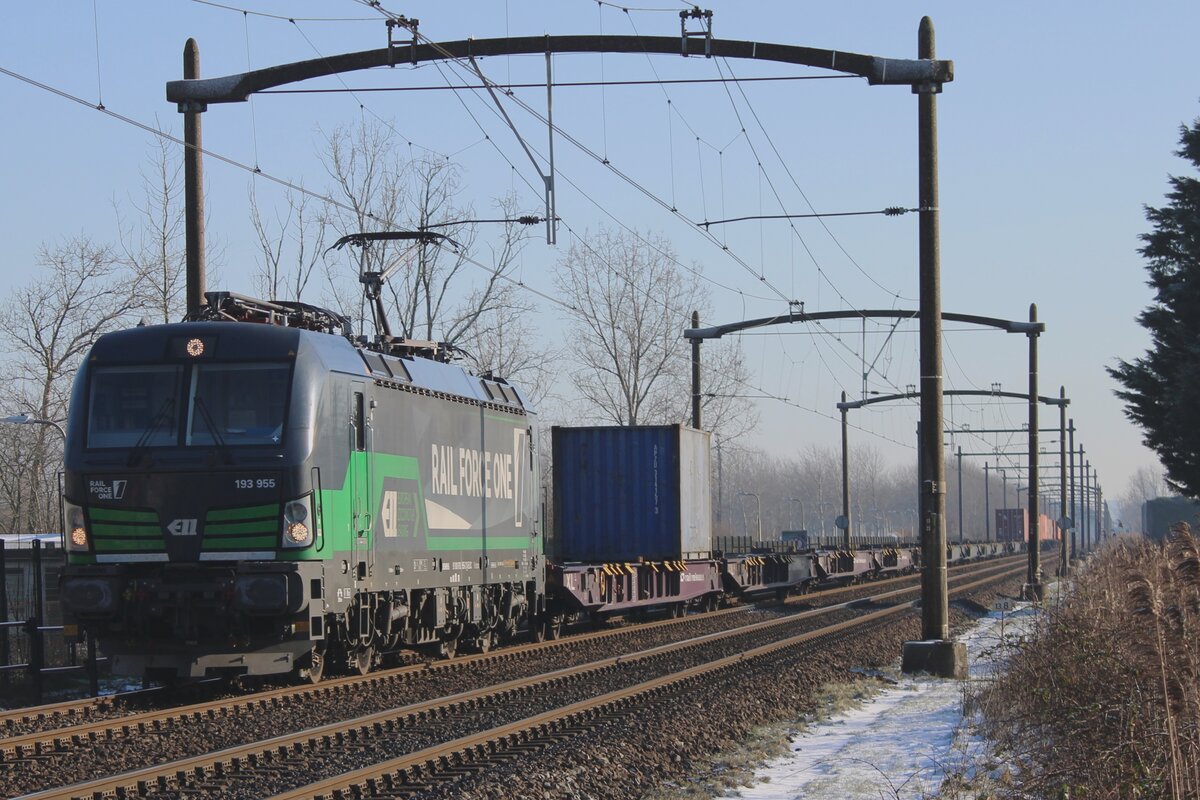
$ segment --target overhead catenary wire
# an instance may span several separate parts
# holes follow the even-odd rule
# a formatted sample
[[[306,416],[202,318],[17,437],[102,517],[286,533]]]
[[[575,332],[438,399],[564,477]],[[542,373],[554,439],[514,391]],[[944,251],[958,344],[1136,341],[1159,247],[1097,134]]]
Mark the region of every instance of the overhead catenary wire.
[[[672,261],[675,265],[693,275],[699,279],[725,290],[755,299],[767,301],[775,299],[754,294],[749,294],[714,279],[670,253],[659,248],[653,241],[646,238],[634,228],[624,222],[571,178],[569,174],[557,170],[556,179],[562,180],[613,222],[640,242]],[[479,120],[460,95],[456,94],[457,99],[473,122],[485,136],[493,148],[510,167],[534,193],[539,192],[490,136]],[[536,146],[527,142],[529,149],[545,163],[549,163],[544,154],[540,152]],[[499,117],[499,112],[491,103],[483,103],[489,112]],[[445,81],[450,82],[439,63],[434,65]]]
[[[188,144],[178,137],[129,117],[17,72],[0,66],[0,73],[80,105],[100,112],[109,117],[186,148]],[[349,205],[298,184],[209,149],[201,147],[195,149],[204,155],[263,179],[344,210],[354,211]],[[547,302],[573,313],[578,313],[578,309],[551,294],[542,291],[517,278],[497,272],[495,268],[463,254],[463,261],[494,275],[498,279],[532,293]],[[834,420],[832,415],[769,392],[747,381],[738,382],[750,389],[770,396],[773,400],[809,413]],[[853,426],[864,433],[888,440],[902,446],[911,446],[869,430]],[[386,221],[368,213],[368,217],[385,226],[391,225]],[[679,359],[689,359],[685,354],[679,354]]]
[[[739,82],[734,82],[738,89],[752,117],[755,121],[772,151],[792,183],[811,210],[816,211],[814,207],[782,156],[754,107]],[[859,271],[881,289],[897,298],[911,301],[917,299],[903,296],[898,292],[887,288],[874,279],[853,257],[836,236],[822,221],[822,226],[838,248]],[[732,78],[733,72],[728,63],[728,59],[722,59],[725,63],[725,69]],[[727,91],[729,84],[723,84]],[[719,64],[717,71],[721,72]]]
[[[537,119],[552,129],[578,148],[612,171],[640,192],[673,214],[689,222],[694,225],[693,221],[689,220],[671,204],[660,198],[654,193],[634,179],[622,170],[616,168],[607,157],[596,153],[589,148],[577,139],[565,131],[558,125],[551,125],[545,117],[515,96],[509,95],[512,100]],[[764,274],[760,273],[756,274],[747,262],[706,231],[706,234],[714,244],[718,246],[736,262],[740,264],[745,269],[753,274],[765,285],[782,299],[790,303],[792,298],[789,298],[769,281]],[[742,91],[743,97],[768,141],[788,173],[793,182],[804,197],[803,191],[778,153],[778,151],[765,128],[761,122],[749,101],[745,96],[744,91],[739,86],[739,91]],[[427,37],[417,33],[414,30],[414,38],[419,38],[425,41],[428,45],[440,50],[450,63],[457,63],[462,60],[454,57],[437,43]],[[396,18],[396,15],[386,10],[375,0],[360,0],[358,1],[373,8],[383,14],[392,18]],[[899,298],[900,294],[884,287],[850,257],[848,251],[846,254],[860,271],[869,279],[881,288],[892,293],[894,297]],[[822,272],[823,277],[840,297],[845,304],[852,305],[840,292],[825,273],[818,265],[818,269]],[[730,101],[740,122],[740,112],[738,111],[731,94],[729,94]],[[768,176],[768,182],[774,190],[773,185]],[[741,131],[745,132],[745,127],[743,123]],[[814,258],[816,264],[814,255],[809,251],[810,257]],[[718,71],[722,69],[718,62]],[[799,235],[793,225],[793,229],[799,237]],[[761,159],[759,159],[759,164],[761,169]],[[728,95],[728,88],[726,85],[726,91]],[[846,250],[842,247],[843,253]],[[806,203],[808,198],[805,196]],[[724,77],[723,71],[721,76]],[[830,232],[831,237],[834,235]],[[808,249],[805,243],[806,250]],[[777,198],[778,193],[776,189]],[[803,240],[801,236],[802,245]],[[753,150],[752,142],[751,146]]]
[[[247,60],[248,58],[248,41],[247,43]],[[257,153],[256,155],[256,169],[258,165],[257,162]],[[264,175],[265,177],[270,179],[271,177],[272,176]],[[481,142],[486,139],[480,139],[479,142]],[[530,290],[533,290],[533,287],[529,287]],[[235,163],[233,162],[228,162],[231,163]],[[213,155],[215,154],[211,154],[209,155]],[[178,140],[175,141],[178,142]],[[217,157],[220,158],[220,156]],[[328,201],[328,199],[325,200]],[[832,419],[832,417],[829,418]],[[102,107],[102,102],[101,105]]]
[[[717,153],[720,160],[720,175],[722,187],[721,198],[723,210],[726,195],[724,188],[724,151],[740,138],[745,137],[748,144],[759,168],[760,188],[761,180],[765,175],[765,171],[752,142],[749,138],[739,112],[727,87],[724,87],[735,113],[739,126],[738,131],[730,141],[723,147],[711,144],[705,141],[686,118],[675,108],[675,113],[679,114],[681,119],[695,138],[697,143],[698,169],[698,177],[700,182],[702,211],[704,218],[708,219],[707,204],[707,195],[704,178],[704,168],[701,147],[702,143],[708,146]],[[643,48],[642,53],[663,94],[667,100],[669,108],[674,108],[671,97],[649,53]],[[836,375],[820,351],[823,340],[817,338],[814,342],[818,357],[826,370],[832,376]],[[799,239],[812,260],[816,264],[815,257],[793,224],[792,229],[795,234],[795,239]],[[640,39],[641,34],[631,17],[627,13],[626,17],[636,37]],[[782,209],[783,206],[782,199],[768,176],[766,176],[774,194]],[[843,302],[849,305],[849,303],[836,287],[829,281],[831,287]],[[718,80],[723,83],[733,80],[732,74],[727,78],[722,72]],[[727,240],[723,235],[721,243],[724,250],[729,251]],[[764,262],[761,254],[765,252],[761,240],[761,230],[760,233],[760,262]],[[760,268],[758,275],[759,279],[765,282],[765,275]],[[846,344],[838,338],[834,338],[846,348]],[[708,226],[704,225],[705,231],[708,234]],[[822,327],[821,323],[817,322],[817,327]],[[794,292],[794,274],[792,286]],[[854,77],[852,76],[835,76],[839,77]],[[671,209],[677,213],[676,207]]]
[[[255,170],[252,168],[250,168],[245,165],[236,162],[214,153],[209,154],[221,160],[244,169],[248,169],[248,170],[253,172]],[[267,178],[273,180],[278,183],[285,185],[289,182],[284,181],[280,181],[280,180],[268,175],[263,175]],[[249,60],[249,44],[247,41],[247,51],[248,51],[247,55]],[[326,202],[330,202],[330,198],[322,198]],[[480,143],[486,139],[481,139],[474,144]],[[259,164],[255,163],[255,168],[257,168]],[[291,21],[294,23],[294,20],[288,19]],[[300,188],[294,186],[291,188]],[[269,15],[262,15],[265,16],[271,16]],[[532,291],[532,287],[527,287],[530,288]],[[281,19],[281,17],[275,17]],[[315,194],[314,192],[309,194]],[[321,195],[316,195],[319,197]],[[398,131],[395,132],[399,133]],[[257,163],[257,156],[256,161]],[[118,117],[119,119],[119,114]],[[399,134],[402,135],[404,134]],[[177,141],[178,144],[178,140]]]
[[[576,139],[565,132],[558,126],[554,124],[553,129],[569,141],[604,165],[608,167],[634,187],[672,213],[689,222],[678,210],[674,203],[668,203],[659,197],[622,171],[614,168],[606,155],[601,156],[593,152]],[[724,241],[720,241],[709,235],[710,240],[757,278],[781,299],[791,301],[788,297],[770,282],[761,270],[757,274],[742,258],[731,251]],[[377,2],[370,0],[358,0],[363,4],[374,9],[389,19],[399,19],[399,16],[385,9]],[[514,101],[528,112],[545,124],[550,125],[549,121],[525,103],[514,97]],[[374,116],[403,138],[408,141],[408,137],[398,131],[371,111]],[[325,58],[307,36],[300,31],[309,44],[320,57]],[[414,38],[422,38],[429,44],[436,47],[436,43],[414,31]],[[496,86],[496,84],[488,79],[480,71],[479,76],[484,80],[486,85]],[[460,61],[449,56],[443,49],[443,53],[453,63]],[[356,97],[360,104],[360,108],[366,109],[360,98]],[[349,87],[338,76],[344,87],[349,92]],[[218,7],[233,8],[219,4],[214,4]],[[287,18],[291,22],[295,23],[293,18]],[[743,128],[739,135],[745,132]],[[850,77],[848,76],[836,76],[840,77]]]
[[[761,214],[714,220],[705,220],[699,224],[706,228],[712,225],[725,224],[746,221],[756,221],[786,219],[799,219],[882,215],[892,217],[920,211],[920,208],[907,208],[895,206],[877,210],[838,212],[821,212],[805,214],[785,214],[767,215]]]
[[[414,146],[443,159],[449,159],[445,154],[415,142],[409,137],[397,129],[391,121],[383,118],[365,104],[353,91],[349,93],[359,105],[359,110],[370,115],[378,122],[406,141],[410,148]],[[319,58],[328,63],[328,59],[299,25],[293,20],[289,20],[295,29]],[[345,88],[349,88],[340,73],[334,73],[336,78]]]
[[[736,103],[733,99],[732,95],[729,91],[728,86],[724,86],[725,91],[738,123],[739,127],[739,131],[734,137],[725,147],[709,146],[717,152],[720,159],[722,184],[724,175],[723,156],[725,150],[738,138],[744,136],[758,167],[760,179],[760,185],[762,177],[766,177],[768,184],[781,208],[784,208],[783,200],[770,177],[766,173],[757,150],[747,134],[746,127]],[[812,261],[817,267],[819,273],[834,291],[842,302],[848,306],[852,306],[824,271],[805,241],[793,224],[789,223],[789,225],[793,231],[794,237],[792,241],[799,240]],[[775,151],[777,156],[782,160],[768,134],[758,117],[745,94],[744,89],[739,88],[745,101],[755,115],[755,119],[759,122],[759,126]],[[701,184],[701,194],[704,218],[707,220],[706,193],[704,190],[704,182],[703,163],[701,158],[699,173],[699,177]],[[662,80],[653,61],[643,47],[643,55],[656,79]],[[734,81],[735,77],[730,69],[728,77],[721,69],[719,61],[717,65],[720,80],[723,84]],[[681,118],[696,137],[699,157],[699,145],[702,140],[700,136],[686,119],[681,116]],[[882,212],[877,212],[889,215],[897,215],[906,211],[899,207],[892,207]],[[641,34],[631,17],[627,13],[626,17],[635,35],[640,38]],[[669,107],[671,103],[671,98],[664,85],[660,84],[660,89],[667,99]],[[727,240],[723,236],[722,244],[728,251]],[[725,193],[722,189],[722,206],[724,206]],[[765,275],[760,272],[759,278],[765,281]],[[763,250],[761,243],[761,228],[760,231],[760,254]],[[708,226],[705,224],[705,231],[708,232]],[[858,268],[866,275],[865,271],[860,267]],[[794,274],[793,276],[793,295],[794,293]],[[837,76],[840,77],[854,77],[852,76]],[[825,368],[829,369],[827,363]],[[829,232],[831,237],[833,232]],[[894,297],[899,295],[894,293]],[[799,190],[798,182],[796,185]],[[874,279],[867,275],[868,278]],[[793,176],[793,184],[795,180]],[[879,285],[877,281],[874,282]],[[807,203],[807,197],[805,199]],[[824,360],[822,356],[823,364]]]
[[[665,200],[624,171],[618,168],[607,159],[583,143],[556,123],[552,124],[545,116],[514,95],[508,95],[509,99],[541,123],[603,166],[647,198],[673,215],[685,221],[744,269],[754,276],[768,289],[785,302],[791,302],[790,298],[762,275],[755,271],[751,265],[729,248],[722,245],[720,241],[710,233],[695,226],[694,221],[690,220]],[[468,70],[469,66],[463,64],[462,59],[454,56],[438,43],[421,34],[413,35],[443,55],[448,62]],[[480,77],[487,82],[492,83],[480,73]]]
[[[789,220],[789,226],[818,271],[819,275],[834,291],[843,303],[853,306],[829,276],[827,271],[819,262],[807,242],[796,227]],[[771,177],[765,170],[762,159],[752,140],[747,135],[747,140],[758,167],[766,177],[768,185],[782,209],[786,212],[786,206],[780,193]],[[858,270],[870,281],[896,299],[901,297],[900,293],[884,286],[857,263],[851,259]],[[727,83],[722,85],[742,131],[746,133],[746,126]],[[769,135],[752,107],[744,90],[740,90],[744,100],[754,116],[765,138],[767,138],[781,163],[787,166],[774,147]],[[715,59],[714,63],[720,76],[724,78],[726,69],[732,75],[732,69],[728,67],[727,59]],[[792,176],[793,183],[812,211],[817,213],[806,195]],[[826,231],[833,238],[832,232],[825,226]],[[791,171],[787,170],[788,175],[791,176]],[[722,60],[726,65],[722,68]]]
[[[256,11],[210,0],[189,0],[189,1],[218,9],[242,14],[244,18],[254,16],[289,23],[302,38],[319,59],[327,62],[327,58],[300,26],[299,22],[376,22],[379,17],[349,18],[302,17],[293,17]],[[323,90],[328,92],[349,93],[357,103],[362,113],[368,113],[379,122],[405,141],[410,148],[415,146],[426,152],[444,159],[449,159],[446,155],[412,140],[396,128],[392,122],[381,117],[368,107],[357,94],[365,90],[350,87],[339,73],[334,73],[342,88]],[[287,89],[271,92],[260,92],[255,94],[287,93]],[[249,63],[249,44],[247,31],[247,59]],[[253,122],[253,97],[250,97],[252,120]],[[312,93],[320,90],[305,90]]]
[[[578,148],[606,167],[661,206],[686,221],[691,222],[679,212],[652,192],[615,167],[605,158],[596,153],[556,125],[551,125],[547,119],[511,93],[509,97],[533,117],[554,130]],[[721,244],[706,232],[706,236],[747,270],[785,301],[790,302],[788,298],[761,275],[755,273],[749,264]],[[461,60],[454,57],[437,43],[425,36],[414,33],[414,37],[422,39],[429,45],[441,51],[450,63],[463,67]],[[387,11],[375,0],[357,0],[389,16],[396,17],[392,12]],[[491,82],[479,71],[478,76],[484,81]]]
[[[509,95],[510,99],[543,124],[552,129],[595,160],[612,171],[628,183],[665,209],[686,221],[690,221],[671,205],[644,186],[622,171],[618,169],[606,158],[596,153],[570,134],[557,125],[551,125],[548,119],[524,102],[512,95]],[[726,246],[714,238],[706,230],[705,235],[738,263],[753,274],[781,298],[790,303],[791,301],[761,273],[755,273],[748,263],[735,254]],[[441,46],[427,37],[421,36],[429,44],[442,52],[452,64],[458,64],[462,60],[452,56]],[[491,83],[476,67],[473,72],[482,80]],[[836,341],[855,355],[859,355],[838,338],[834,337]],[[844,302],[849,303],[830,281],[830,285]],[[744,125],[731,142],[736,140],[739,136],[745,133]],[[894,382],[888,381],[885,376],[885,381],[896,388]],[[768,184],[771,185],[770,179],[768,175]],[[730,99],[732,104],[732,95]],[[754,144],[750,143],[752,148]]]
[[[509,95],[510,99],[543,124],[552,129],[595,160],[612,171],[636,189],[665,209],[694,225],[695,223],[689,220],[674,207],[623,171],[616,168],[607,157],[596,153],[570,134],[557,125],[551,125],[548,119],[515,96]],[[705,231],[705,235],[745,269],[784,300],[790,302],[789,298],[770,282],[761,271],[755,272],[745,260],[735,254],[723,243]],[[451,64],[460,64],[461,59],[454,58],[437,43],[427,37],[421,36],[429,45],[441,50]],[[472,72],[488,84],[493,83],[475,66],[471,66]],[[852,352],[854,351],[838,339],[838,343]],[[744,133],[744,126],[734,140]],[[839,297],[848,304],[847,300],[838,292]],[[831,287],[837,290],[830,281]]]
[[[295,17],[264,12],[207,0],[190,0],[191,2],[220,9],[271,19],[290,22],[376,22],[379,17],[357,17],[353,18],[339,17]]]
[[[609,0],[594,0],[599,6],[607,6],[621,11],[627,13],[631,12],[652,13],[667,13],[676,14],[680,10],[677,8],[662,8],[629,6],[607,1]]]
[[[249,102],[251,125],[251,135],[254,155],[255,167],[257,170],[260,165],[258,149],[258,140],[256,118],[256,112],[254,98],[250,97]],[[249,22],[249,14],[243,11],[247,72],[252,69]]]
[[[99,107],[104,107],[103,98],[102,79],[98,11],[98,0],[93,0],[94,45],[95,49],[97,91],[97,102]]]

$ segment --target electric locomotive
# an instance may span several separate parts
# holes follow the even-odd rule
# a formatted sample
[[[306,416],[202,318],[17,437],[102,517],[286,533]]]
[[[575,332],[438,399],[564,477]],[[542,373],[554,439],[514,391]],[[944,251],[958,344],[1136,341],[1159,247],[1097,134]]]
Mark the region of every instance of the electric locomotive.
[[[348,321],[336,314],[300,303],[265,302],[228,293],[208,293],[208,305],[183,323],[139,327],[105,335],[96,342],[75,379],[67,428],[64,494],[68,564],[60,587],[69,615],[95,635],[117,672],[163,679],[296,673],[318,681],[328,664],[363,673],[383,654],[414,646],[450,656],[460,644],[483,651],[543,613],[544,578],[534,413],[515,386],[447,364],[438,345],[378,336],[373,343],[352,337]]]

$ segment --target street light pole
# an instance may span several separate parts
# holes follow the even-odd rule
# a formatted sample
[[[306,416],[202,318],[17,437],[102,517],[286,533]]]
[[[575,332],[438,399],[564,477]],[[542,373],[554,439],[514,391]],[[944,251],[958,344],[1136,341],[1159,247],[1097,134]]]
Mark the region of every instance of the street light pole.
[[[26,413],[0,418],[0,422],[11,424],[25,425],[30,424],[50,427],[57,431],[62,438],[64,449],[66,442],[66,433],[62,426],[58,423],[52,420],[44,419],[35,417]],[[62,519],[62,504],[59,502],[59,511],[60,517],[59,524],[65,535],[65,520]],[[18,529],[17,543],[20,544],[20,534]]]
[[[1094,493],[1091,478],[1091,468],[1090,461],[1083,460],[1085,452],[1081,445],[1080,452],[1083,479],[1084,497],[1082,513],[1086,522],[1084,530],[1084,547],[1086,552],[1092,552],[1094,543],[1094,519],[1092,515],[1092,504],[1094,500]]]
[[[762,543],[762,528],[761,501],[757,493],[741,491],[737,493],[739,497],[745,496],[752,497],[756,500],[756,504],[758,519],[758,527],[757,542],[760,546]]]
[[[1060,499],[1059,506],[1060,528],[1060,576],[1066,576],[1070,567],[1071,552],[1069,546],[1066,528],[1068,524],[1073,525],[1065,508],[1067,496],[1067,427],[1065,387],[1060,386]]]
[[[66,436],[65,431],[61,425],[55,421],[33,417],[27,413],[11,416],[0,418],[0,422],[12,424],[32,424],[46,426],[54,428],[63,439],[65,444]]]
[[[990,496],[989,465],[986,461],[984,465],[985,479],[985,541],[991,542]]]
[[[823,474],[819,470],[818,475],[818,497],[817,510],[819,518],[819,526],[820,524],[819,535],[821,538],[821,543],[824,544],[825,528],[825,502],[823,498]]]
[[[849,408],[845,406],[846,398],[846,393],[842,390],[841,395],[842,403],[841,416],[842,464],[842,521],[845,526],[843,543],[846,550],[852,549],[852,534],[850,510],[851,505],[848,466],[848,423],[847,416]]]
[[[789,497],[788,500],[793,503],[798,503],[800,507],[800,529],[806,529],[805,510],[804,502],[801,498],[793,497]],[[795,528],[795,520],[793,516],[792,523],[793,530]]]
[[[960,445],[956,448],[957,468],[957,490],[958,512],[958,542],[960,545],[964,543],[963,510],[962,475],[962,450]]]
[[[1070,515],[1074,521],[1070,533],[1071,559],[1078,558],[1078,546],[1076,534],[1080,520],[1076,510],[1076,482],[1074,436],[1075,430],[1073,419],[1069,419],[1069,442],[1068,446],[1070,455],[1069,473],[1070,477],[1069,489],[1070,493]]]

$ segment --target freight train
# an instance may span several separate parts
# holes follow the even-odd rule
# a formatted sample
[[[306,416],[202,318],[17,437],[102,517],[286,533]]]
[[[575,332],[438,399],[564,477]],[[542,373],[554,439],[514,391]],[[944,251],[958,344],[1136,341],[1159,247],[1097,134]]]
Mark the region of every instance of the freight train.
[[[316,682],[328,669],[365,673],[385,655],[411,648],[450,658],[460,646],[482,652],[526,629],[536,638],[557,636],[569,618],[715,608],[718,602],[915,569],[920,553],[914,548],[793,553],[715,554],[709,547],[707,435],[674,427],[618,433],[611,429],[555,429],[556,464],[576,471],[556,479],[557,555],[543,541],[536,417],[521,389],[490,375],[476,376],[450,363],[442,346],[384,335],[356,338],[347,319],[314,306],[209,292],[206,305],[181,323],[140,327],[104,335],[94,344],[75,380],[67,428],[63,497],[68,559],[60,590],[68,618],[97,638],[115,673],[165,679],[292,673]],[[636,511],[594,522],[572,541],[565,513],[647,507],[625,499],[621,477],[646,485],[672,523],[652,522],[656,545],[638,550]],[[646,474],[637,476],[593,446],[622,436],[655,441],[638,449]],[[951,562],[999,553],[1002,545],[953,545]],[[680,480],[685,473],[698,481],[689,492],[702,511],[678,504]]]

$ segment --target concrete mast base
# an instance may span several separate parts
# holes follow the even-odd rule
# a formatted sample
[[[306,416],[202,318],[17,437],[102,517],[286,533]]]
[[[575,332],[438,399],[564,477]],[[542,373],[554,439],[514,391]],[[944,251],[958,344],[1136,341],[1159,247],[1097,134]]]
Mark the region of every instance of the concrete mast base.
[[[1045,585],[1039,582],[1037,583],[1027,583],[1023,585],[1021,596],[1023,600],[1031,602],[1043,602],[1045,598]]]
[[[925,672],[938,677],[962,680],[968,676],[968,663],[966,645],[952,640],[924,640],[905,642],[902,649],[902,672],[906,674]]]

